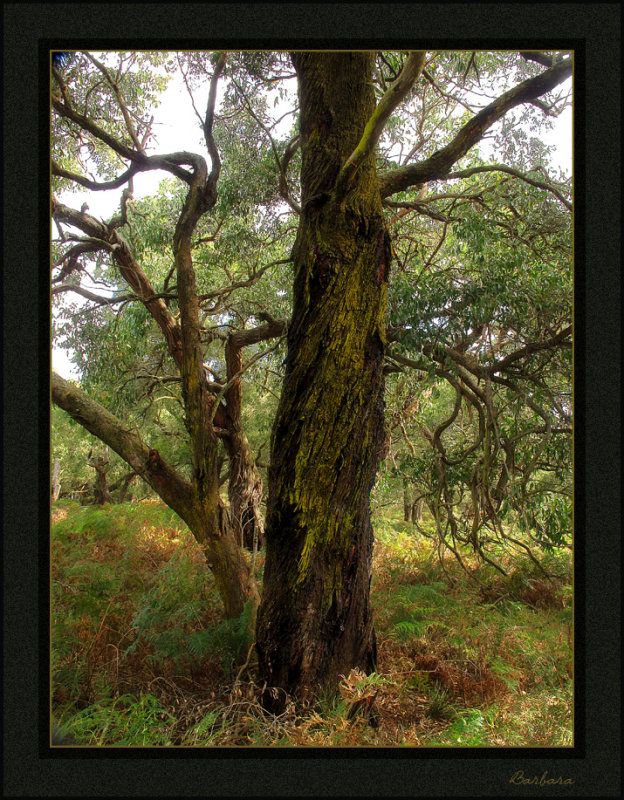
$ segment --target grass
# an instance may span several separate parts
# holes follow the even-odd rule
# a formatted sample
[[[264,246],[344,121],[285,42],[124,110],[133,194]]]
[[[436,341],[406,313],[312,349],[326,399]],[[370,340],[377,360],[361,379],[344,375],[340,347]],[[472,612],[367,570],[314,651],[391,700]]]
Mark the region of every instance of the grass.
[[[454,559],[441,563],[430,543],[414,535],[411,526],[393,520],[377,521],[371,601],[375,612],[379,659],[376,673],[366,676],[353,670],[334,692],[321,694],[303,710],[289,701],[281,716],[269,715],[258,703],[259,692],[252,666],[244,667],[251,645],[246,637],[244,619],[224,622],[216,589],[202,553],[185,526],[159,501],[84,509],[68,500],[54,505],[51,548],[52,640],[52,704],[54,717],[79,743],[94,746],[220,746],[323,747],[386,746],[431,747],[567,747],[572,745],[572,600],[570,554],[548,555],[546,567],[559,577],[548,582],[532,562],[508,562],[509,577],[469,561],[470,579]],[[263,553],[256,561],[261,580]]]

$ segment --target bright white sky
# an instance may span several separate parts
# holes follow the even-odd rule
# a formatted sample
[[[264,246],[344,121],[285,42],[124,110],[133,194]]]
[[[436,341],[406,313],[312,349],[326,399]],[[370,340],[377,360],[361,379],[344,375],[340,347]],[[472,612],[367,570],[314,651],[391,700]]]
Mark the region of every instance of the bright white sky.
[[[155,119],[153,129],[156,140],[152,154],[165,154],[182,150],[205,154],[205,145],[199,122],[192,107],[187,91],[181,79],[174,78],[162,98],[161,104],[154,112]],[[572,171],[572,146],[573,138],[571,109],[567,108],[555,122],[553,129],[539,136],[546,144],[557,146],[553,155],[554,167],[570,175]],[[120,194],[118,190],[60,195],[61,201],[78,209],[86,199],[89,205],[89,214],[106,219],[110,218],[119,208]],[[160,182],[167,174],[160,171],[135,174],[133,183],[135,197],[148,196],[156,193]],[[77,374],[66,352],[58,348],[52,348],[52,368],[65,379],[76,378]],[[200,110],[204,108],[208,90],[205,97],[198,97]]]

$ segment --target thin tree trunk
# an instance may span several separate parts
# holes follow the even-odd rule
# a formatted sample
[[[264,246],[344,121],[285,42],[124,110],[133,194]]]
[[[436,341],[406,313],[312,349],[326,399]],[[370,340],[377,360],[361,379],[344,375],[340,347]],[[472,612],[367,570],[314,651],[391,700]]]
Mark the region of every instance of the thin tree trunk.
[[[286,327],[285,321],[274,319],[267,314],[261,314],[266,323],[255,328],[239,331],[229,336],[225,348],[227,379],[226,403],[223,423],[227,432],[223,439],[230,465],[228,489],[231,522],[237,541],[245,548],[254,552],[264,544],[264,520],[261,509],[263,484],[242,425],[242,393],[243,351],[245,347],[282,335]]]
[[[412,500],[411,493],[409,487],[409,482],[407,478],[403,478],[403,505],[404,521],[409,523],[412,519]]]
[[[119,490],[117,501],[118,504],[122,504],[125,500],[129,486],[136,479],[137,475],[134,471],[131,471],[122,478],[110,486],[110,492]]]
[[[60,477],[61,463],[59,458],[55,458],[53,470],[52,481],[52,490],[51,488],[53,502],[57,500],[60,494],[61,488]]]
[[[356,666],[370,673],[376,666],[376,645],[369,599],[373,537],[369,500],[384,443],[383,362],[385,331],[386,288],[390,256],[372,155],[364,158],[342,192],[334,190],[338,173],[356,146],[375,107],[371,81],[372,56],[368,53],[297,53],[292,56],[300,81],[302,160],[302,210],[294,255],[295,274],[293,319],[289,328],[286,374],[273,431],[266,533],[266,558],[263,595],[258,617],[257,646],[261,679],[282,690],[275,702],[268,690],[264,702],[279,709],[286,691],[304,699],[311,697],[318,686],[335,681]]]
[[[226,426],[228,434],[224,439],[230,465],[228,489],[228,498],[230,506],[230,517],[235,537],[240,546],[252,551],[256,542],[256,548],[264,544],[264,521],[260,507],[263,489],[261,476],[255,464],[250,447],[242,426],[242,384],[241,379],[243,346],[254,342],[260,336],[266,333],[260,328],[255,331],[245,331],[232,335],[227,341],[225,350],[228,388],[226,396]],[[270,333],[276,335],[282,330],[277,322],[275,327],[265,326]]]
[[[411,513],[410,518],[413,523],[420,523],[422,520],[423,511],[424,499],[421,498],[413,503],[411,509]]]

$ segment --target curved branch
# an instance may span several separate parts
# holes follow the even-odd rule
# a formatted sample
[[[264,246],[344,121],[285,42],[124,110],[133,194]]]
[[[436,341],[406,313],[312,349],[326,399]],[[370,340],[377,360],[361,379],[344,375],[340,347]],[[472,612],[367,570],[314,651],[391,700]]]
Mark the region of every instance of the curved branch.
[[[88,189],[95,191],[103,191],[118,188],[126,183],[135,174],[140,171],[139,165],[133,165],[118,177],[113,180],[99,183],[77,174],[69,171],[60,166],[56,161],[51,160],[51,171],[52,175],[68,179]]]
[[[66,412],[82,426],[111,448],[158,493],[161,498],[185,520],[189,518],[188,507],[192,497],[192,486],[174,470],[163,458],[159,457],[158,469],[154,469],[150,461],[150,448],[134,433],[124,426],[120,420],[91,398],[76,385],[64,379],[52,371],[51,387],[52,401]]]
[[[53,108],[63,117],[70,120],[78,125],[106,144],[117,153],[124,158],[134,162],[140,161],[144,156],[138,152],[120,142],[99,126],[87,117],[76,111],[73,107],[61,102],[59,98],[53,94],[51,99]]]
[[[572,334],[572,325],[565,328],[548,340],[540,342],[531,342],[497,362],[484,368],[484,371],[491,375],[503,371],[513,363],[530,355],[537,352],[558,347],[564,347],[570,343],[564,341]]]
[[[84,52],[85,56],[90,60],[105,77],[113,91],[115,95],[126,124],[126,127],[138,152],[145,154],[142,144],[138,137],[130,116],[129,112],[122,95],[117,82],[111,76],[105,65],[98,60],[90,52]]]
[[[363,161],[373,150],[376,145],[391,114],[404,99],[417,81],[424,66],[427,51],[411,51],[398,77],[383,95],[368,122],[360,141],[343,166],[337,178],[336,186],[339,194],[347,189],[353,176]]]
[[[508,174],[536,187],[550,192],[555,195],[566,208],[571,211],[573,210],[572,203],[567,200],[555,187],[547,183],[531,178],[517,170],[503,165],[490,165],[471,168],[447,174],[444,179],[449,180],[457,178],[465,178],[476,174],[492,172],[502,172]]]
[[[87,299],[95,302],[99,305],[109,305],[125,301],[133,297],[130,295],[119,297],[113,297],[109,298],[98,295],[86,289],[79,285],[69,284],[61,284],[52,288],[51,295],[56,295],[71,291]]]
[[[225,67],[227,57],[225,53],[221,53],[217,61],[210,83],[209,95],[207,105],[206,114],[203,123],[203,130],[207,148],[211,161],[211,171],[209,181],[216,183],[220,174],[221,164],[219,153],[215,143],[213,134],[214,112],[216,97],[216,93],[218,81]]]
[[[124,279],[144,304],[164,335],[169,351],[179,367],[181,367],[181,334],[180,327],[165,303],[156,293],[140,265],[134,257],[127,243],[115,229],[111,229],[104,223],[87,214],[76,211],[62,204],[53,197],[52,202],[52,210],[56,219],[64,221],[81,230],[94,240],[100,241],[101,247],[109,250],[118,266]]]
[[[510,110],[518,105],[531,101],[550,91],[572,75],[572,59],[568,58],[557,63],[537,76],[525,81],[503,94],[483,109],[464,125],[450,143],[422,162],[379,174],[380,192],[383,198],[404,190],[411,186],[446,177],[452,166],[466,154],[483,136],[486,131]]]
[[[552,67],[554,60],[553,56],[550,56],[540,52],[534,51],[519,51],[521,56],[526,60],[530,60],[540,64],[548,68]]]
[[[169,172],[188,183],[192,180],[188,171],[180,168],[179,164],[191,164],[197,173],[202,171],[202,163],[205,170],[205,162],[199,155],[183,152],[174,153],[164,156],[148,156],[129,147],[118,141],[112,136],[87,117],[75,111],[72,107],[62,103],[58,97],[52,95],[52,106],[61,116],[72,121],[107,145],[115,152],[123,158],[129,160],[135,167],[135,172],[160,168]],[[86,187],[95,189],[110,188],[115,188],[107,185],[96,184]],[[124,175],[125,181],[133,174],[128,171]],[[70,174],[61,177],[69,177]],[[120,177],[114,180],[119,181]]]

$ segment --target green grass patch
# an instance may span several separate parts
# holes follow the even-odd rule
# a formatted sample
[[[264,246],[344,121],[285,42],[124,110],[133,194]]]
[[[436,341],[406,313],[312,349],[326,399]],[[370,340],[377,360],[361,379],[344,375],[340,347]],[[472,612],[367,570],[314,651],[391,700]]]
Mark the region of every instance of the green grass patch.
[[[51,611],[53,716],[78,742],[92,746],[157,746],[214,747],[229,746],[314,747],[367,746],[448,747],[571,746],[573,713],[571,564],[569,552],[548,553],[542,563],[554,577],[549,581],[532,561],[509,561],[509,578],[488,567],[467,561],[470,578],[452,556],[441,562],[431,541],[415,535],[410,523],[386,522],[376,532],[371,600],[375,615],[379,657],[376,674],[344,676],[338,688],[321,691],[311,706],[302,709],[289,702],[279,718],[266,713],[259,702],[261,687],[255,683],[247,608],[240,620],[225,620],[215,584],[201,550],[184,524],[161,503],[143,503],[95,508],[64,501],[55,504],[51,541]],[[257,576],[262,574],[264,555],[257,555]],[[249,653],[252,657],[244,675],[239,668]]]

